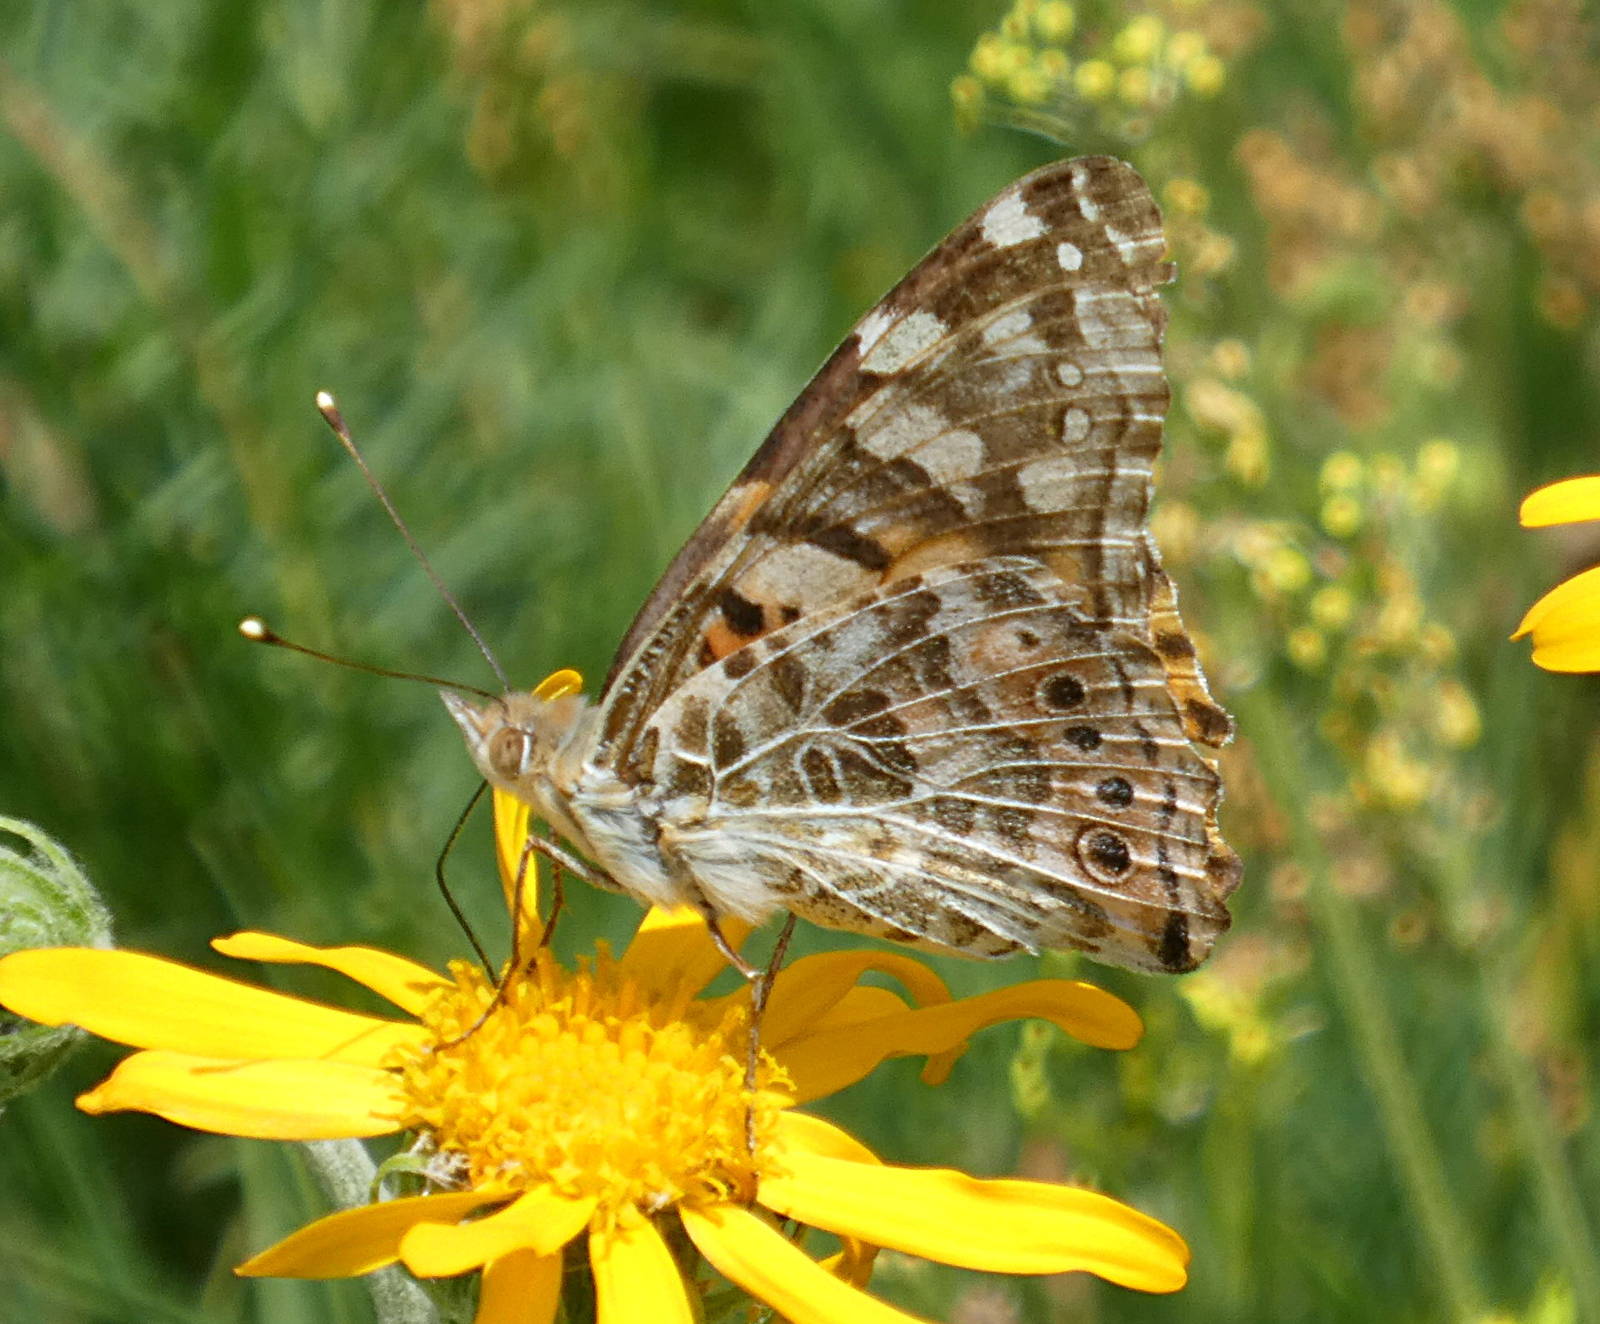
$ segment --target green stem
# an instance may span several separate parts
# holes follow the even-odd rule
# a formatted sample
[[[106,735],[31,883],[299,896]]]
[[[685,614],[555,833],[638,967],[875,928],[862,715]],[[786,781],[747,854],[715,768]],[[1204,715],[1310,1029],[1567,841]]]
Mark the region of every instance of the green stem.
[[[317,1181],[331,1202],[340,1209],[356,1208],[370,1203],[375,1167],[365,1147],[356,1140],[305,1141],[303,1148]],[[388,1267],[367,1275],[364,1280],[370,1294],[377,1319],[384,1324],[440,1324],[440,1313],[427,1293],[409,1274],[396,1267]]]
[[[1241,703],[1242,727],[1250,732],[1291,826],[1295,856],[1307,873],[1307,895],[1337,997],[1358,1049],[1363,1073],[1376,1105],[1382,1130],[1453,1318],[1472,1321],[1485,1315],[1484,1295],[1474,1269],[1473,1241],[1448,1188],[1440,1153],[1425,1122],[1425,1106],[1408,1072],[1399,1039],[1380,992],[1380,975],[1352,906],[1332,884],[1330,859],[1308,813],[1311,791],[1301,773],[1305,763],[1291,743],[1298,726],[1293,714],[1270,702]]]

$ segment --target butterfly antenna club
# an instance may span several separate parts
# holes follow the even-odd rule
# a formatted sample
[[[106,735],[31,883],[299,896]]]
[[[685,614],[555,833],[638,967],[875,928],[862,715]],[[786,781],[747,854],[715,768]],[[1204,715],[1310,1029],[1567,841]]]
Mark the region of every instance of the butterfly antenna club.
[[[276,633],[258,616],[247,616],[238,623],[239,633],[249,641],[270,645],[298,653],[348,669],[389,678],[423,682],[429,685],[469,693],[494,702],[500,697],[482,688],[425,674],[403,671],[351,660],[291,641]]]
[[[510,681],[493,652],[427,557],[386,491],[368,465],[362,453],[354,441],[333,396],[325,390],[316,394],[316,406],[342,446],[354,461],[396,528],[437,591],[464,628],[506,691],[511,689]],[[371,668],[382,674],[399,674]],[[459,689],[472,687],[452,686]]]

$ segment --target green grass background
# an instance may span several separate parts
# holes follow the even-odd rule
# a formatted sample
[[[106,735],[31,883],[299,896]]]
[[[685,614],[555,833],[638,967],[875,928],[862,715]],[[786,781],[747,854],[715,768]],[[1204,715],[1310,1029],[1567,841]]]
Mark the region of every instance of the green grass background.
[[[655,575],[839,336],[926,248],[995,189],[1064,151],[1113,150],[1209,199],[1176,232],[1169,355],[1177,390],[1161,499],[1181,537],[1168,553],[1222,697],[1241,718],[1223,826],[1247,858],[1235,929],[1210,973],[1175,982],[1097,972],[1064,959],[940,967],[964,991],[1066,971],[1102,979],[1142,1011],[1150,1034],[1119,1058],[1011,1025],[986,1032],[939,1090],[897,1062],[826,1108],[891,1160],[1086,1180],[1174,1224],[1195,1250],[1191,1287],[1163,1300],[1079,1280],[1005,1282],[886,1256],[873,1288],[912,1311],[960,1321],[1600,1319],[1593,1045],[1600,1017],[1600,773],[1595,682],[1540,674],[1505,636],[1536,593],[1596,557],[1592,540],[1519,532],[1515,504],[1536,483],[1598,468],[1596,27],[1557,2],[1168,7],[1165,20],[1211,28],[1227,81],[1132,126],[1085,103],[1054,108],[1060,145],[1004,127],[958,132],[949,87],[1002,7],[945,0],[710,0],[646,3],[12,0],[0,13],[0,810],[42,825],[78,855],[113,909],[120,943],[221,969],[206,940],[245,926],[321,943],[372,942],[436,963],[467,951],[431,887],[432,862],[474,779],[452,727],[427,689],[343,673],[242,643],[233,623],[258,611],[289,636],[355,657],[486,682],[485,670],[311,407],[330,388],[415,531],[518,681],[573,664],[595,679]],[[117,1056],[98,1044],[0,1118],[0,1319],[354,1321],[372,1317],[360,1284],[237,1283],[230,1265],[323,1210],[293,1147],[201,1137],[143,1117],[84,1118],[69,1105]],[[483,822],[454,865],[470,909],[498,939]],[[1327,455],[1357,456],[1359,531],[1329,531]],[[627,933],[629,903],[580,892],[564,940]],[[1445,437],[1458,461],[1442,496],[1418,495],[1421,448]],[[1137,9],[1082,6],[1078,39],[1103,45]],[[1313,596],[1341,586],[1356,624],[1315,618]],[[1472,94],[1502,107],[1500,131],[1463,129]],[[336,982],[268,969],[266,982],[328,996]],[[1437,734],[1465,695],[1483,730]],[[1272,143],[1317,174],[1297,192]]]

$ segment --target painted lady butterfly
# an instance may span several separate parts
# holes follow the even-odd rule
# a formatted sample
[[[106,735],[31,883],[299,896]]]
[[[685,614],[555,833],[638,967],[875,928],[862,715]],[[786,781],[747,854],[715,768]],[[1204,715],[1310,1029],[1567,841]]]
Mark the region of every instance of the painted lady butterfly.
[[[593,864],[556,852],[589,880],[648,902],[758,922],[780,908],[821,924],[975,957],[1065,947],[1138,970],[1181,972],[1200,964],[1230,920],[1224,904],[1242,869],[1216,829],[1220,777],[1190,742],[1220,747],[1233,722],[1210,698],[1145,519],[1169,392],[1158,357],[1165,316],[1155,288],[1171,278],[1157,206],[1139,175],[1114,158],[1086,158],[1050,165],[1013,184],[952,233],[852,330],[672,563],[628,631],[596,704],[576,694],[512,694],[482,706],[445,694],[484,778],[523,800]]]

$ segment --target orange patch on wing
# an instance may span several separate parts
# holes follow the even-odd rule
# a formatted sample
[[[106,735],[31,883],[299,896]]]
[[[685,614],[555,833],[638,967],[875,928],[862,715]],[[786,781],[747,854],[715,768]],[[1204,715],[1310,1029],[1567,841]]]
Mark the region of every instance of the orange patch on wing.
[[[739,504],[732,513],[730,525],[731,529],[742,529],[766,500],[773,487],[769,482],[757,480],[747,484],[748,491],[742,493]]]
[[[721,618],[711,621],[704,631],[705,645],[715,659],[720,660],[750,642],[749,637],[737,634]]]

